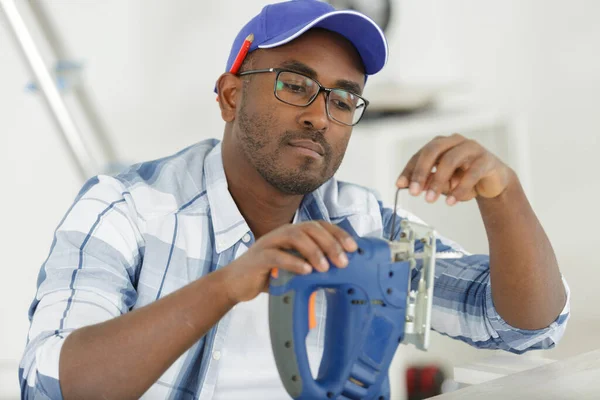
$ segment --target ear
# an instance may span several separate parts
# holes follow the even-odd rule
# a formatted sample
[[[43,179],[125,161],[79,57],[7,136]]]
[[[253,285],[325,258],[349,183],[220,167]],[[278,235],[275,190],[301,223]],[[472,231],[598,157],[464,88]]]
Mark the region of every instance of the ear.
[[[221,111],[222,119],[226,122],[232,122],[235,118],[237,106],[241,92],[241,81],[239,77],[230,73],[224,73],[219,78],[217,82],[218,98],[217,97]]]

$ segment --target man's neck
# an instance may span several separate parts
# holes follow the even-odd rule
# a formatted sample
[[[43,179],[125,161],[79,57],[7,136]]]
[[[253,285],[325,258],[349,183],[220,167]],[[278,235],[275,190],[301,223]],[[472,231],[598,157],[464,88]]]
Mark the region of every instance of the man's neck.
[[[270,196],[264,196],[265,192],[261,192],[256,185],[245,185],[244,183],[236,182],[228,178],[229,190],[239,210],[248,224],[256,239],[285,224],[291,223],[302,199],[302,196],[282,196],[281,194]]]
[[[288,195],[281,192],[269,184],[254,168],[246,162],[244,157],[240,155],[226,154],[229,149],[222,148],[223,163],[229,191],[240,212],[248,224],[256,239],[285,224],[291,223],[303,197],[302,195]]]

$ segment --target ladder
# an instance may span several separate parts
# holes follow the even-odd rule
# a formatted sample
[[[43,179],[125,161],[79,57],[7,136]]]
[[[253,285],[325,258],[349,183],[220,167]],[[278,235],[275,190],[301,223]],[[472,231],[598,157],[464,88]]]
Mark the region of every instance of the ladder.
[[[87,122],[97,145],[92,147],[82,134],[66,104],[59,89],[36,44],[14,0],[0,0],[0,9],[4,12],[7,22],[36,82],[36,86],[42,94],[48,110],[57,126],[61,141],[80,177],[84,181],[99,173],[106,172],[109,166],[118,164],[115,152],[89,98],[81,86],[75,85],[68,87]],[[59,62],[68,62],[68,57],[49,20],[41,2],[33,1],[22,1],[19,5],[25,7],[29,7],[35,23],[46,39],[52,57]]]

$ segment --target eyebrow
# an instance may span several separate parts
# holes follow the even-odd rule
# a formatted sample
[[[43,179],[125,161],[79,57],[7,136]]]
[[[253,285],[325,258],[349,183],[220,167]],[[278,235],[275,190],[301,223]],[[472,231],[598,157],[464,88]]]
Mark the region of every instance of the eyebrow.
[[[303,63],[296,60],[287,60],[280,64],[281,67],[287,69],[303,74],[313,79],[317,80],[318,75],[316,71],[307,65]],[[361,88],[359,84],[353,81],[348,80],[344,79],[340,79],[335,82],[335,88],[342,89],[352,92],[356,94],[362,94]]]

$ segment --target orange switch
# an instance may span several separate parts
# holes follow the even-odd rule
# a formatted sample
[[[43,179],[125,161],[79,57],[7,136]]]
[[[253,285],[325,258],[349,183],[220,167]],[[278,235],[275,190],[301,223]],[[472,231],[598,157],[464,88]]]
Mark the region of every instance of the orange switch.
[[[316,312],[315,308],[316,300],[316,296],[317,292],[315,291],[310,295],[309,302],[309,330],[314,329],[317,325]]]

